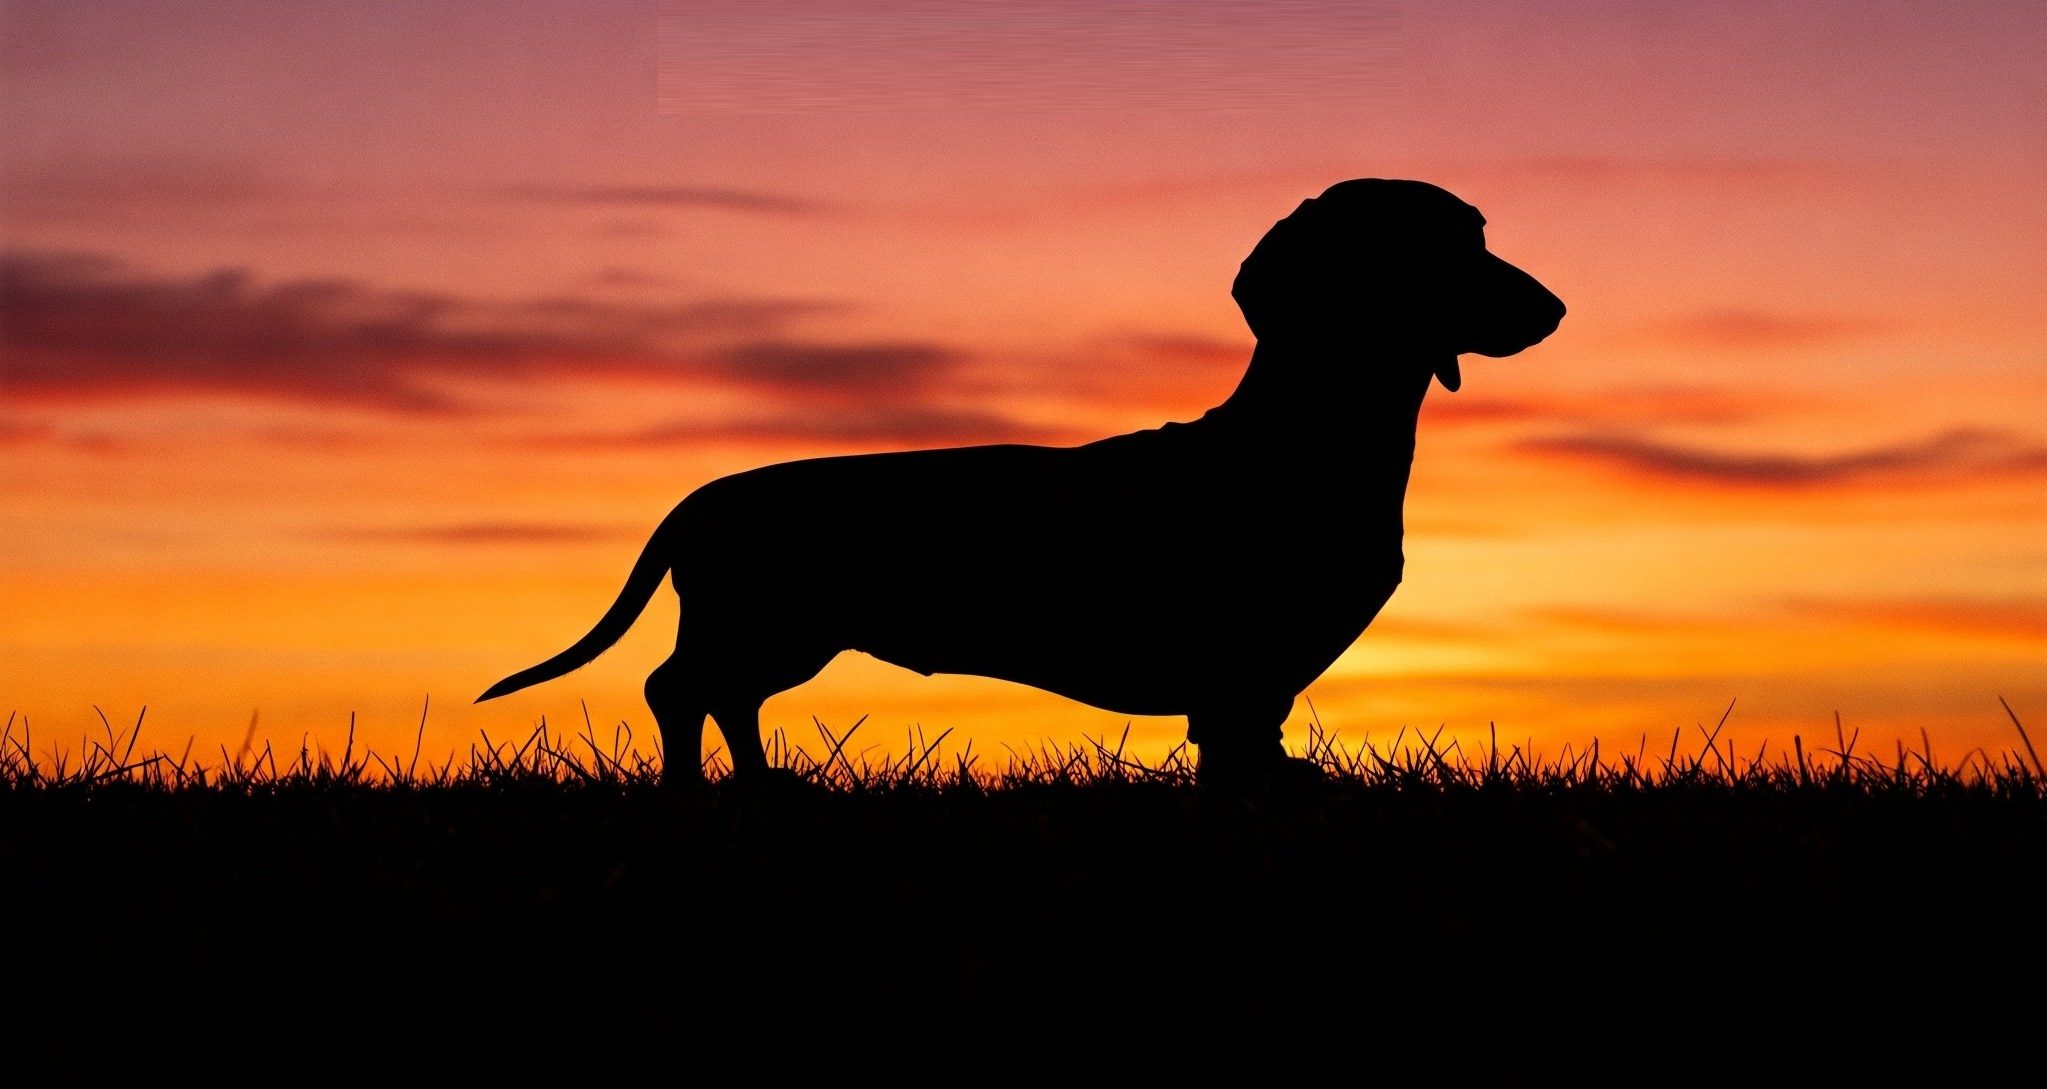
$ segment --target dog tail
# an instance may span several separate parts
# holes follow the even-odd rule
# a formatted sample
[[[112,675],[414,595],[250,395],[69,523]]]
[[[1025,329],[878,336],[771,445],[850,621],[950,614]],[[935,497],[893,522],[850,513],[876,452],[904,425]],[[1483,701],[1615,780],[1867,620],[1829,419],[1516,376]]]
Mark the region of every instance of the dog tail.
[[[475,702],[480,703],[562,676],[592,661],[621,638],[643,611],[671,567],[667,545],[672,518],[657,528],[640,554],[616,599],[591,630],[570,647],[545,661],[504,678],[482,693]]]

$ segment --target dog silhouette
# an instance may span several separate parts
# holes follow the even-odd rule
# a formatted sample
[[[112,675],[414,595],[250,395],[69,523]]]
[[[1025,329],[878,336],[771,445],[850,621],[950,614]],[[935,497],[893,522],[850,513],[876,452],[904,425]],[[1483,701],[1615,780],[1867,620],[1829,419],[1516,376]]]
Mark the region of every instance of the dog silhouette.
[[[1487,252],[1480,212],[1439,187],[1416,181],[1364,178],[1338,182],[1272,226],[1242,263],[1231,291],[1257,340],[1247,371],[1227,401],[1197,419],[1065,448],[1014,444],[821,458],[775,464],[714,480],[685,497],[654,530],[611,608],[573,647],[490,686],[480,703],[582,667],[621,637],[668,575],[681,601],[676,649],[644,686],[670,761],[664,779],[694,781],[707,714],[723,733],[740,779],[767,773],[757,713],[766,698],[810,679],[840,652],[854,649],[923,674],[972,674],[1023,683],[1121,714],[1186,717],[1202,784],[1251,784],[1306,770],[1279,743],[1295,698],[1363,633],[1402,579],[1403,499],[1414,454],[1418,413],[1432,378],[1456,391],[1461,353],[1507,357],[1555,331],[1566,307],[1530,275]]]

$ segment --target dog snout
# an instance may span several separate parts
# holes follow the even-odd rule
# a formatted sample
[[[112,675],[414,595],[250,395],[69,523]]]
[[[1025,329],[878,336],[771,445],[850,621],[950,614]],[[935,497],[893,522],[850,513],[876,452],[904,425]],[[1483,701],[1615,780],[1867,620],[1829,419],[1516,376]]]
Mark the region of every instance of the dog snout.
[[[1530,303],[1529,329],[1532,334],[1530,345],[1545,339],[1559,328],[1567,312],[1567,308],[1562,299],[1539,283],[1535,283],[1535,288],[1540,297]]]
[[[1485,286],[1474,293],[1473,304],[1467,311],[1471,321],[1466,330],[1467,343],[1463,350],[1491,357],[1511,356],[1544,340],[1558,329],[1567,309],[1561,298],[1526,272],[1496,256],[1487,253],[1480,279]]]

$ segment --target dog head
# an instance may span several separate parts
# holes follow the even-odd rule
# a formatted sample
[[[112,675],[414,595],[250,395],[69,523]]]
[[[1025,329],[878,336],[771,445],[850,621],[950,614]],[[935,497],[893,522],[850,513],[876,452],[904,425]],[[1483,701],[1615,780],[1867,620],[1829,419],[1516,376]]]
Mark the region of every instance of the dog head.
[[[1243,262],[1231,292],[1260,342],[1373,343],[1426,363],[1450,391],[1462,384],[1456,356],[1468,352],[1493,357],[1510,356],[1546,338],[1566,314],[1563,302],[1530,275],[1486,251],[1482,217],[1476,209],[1439,187],[1410,180],[1354,179],[1335,184],[1274,225]]]

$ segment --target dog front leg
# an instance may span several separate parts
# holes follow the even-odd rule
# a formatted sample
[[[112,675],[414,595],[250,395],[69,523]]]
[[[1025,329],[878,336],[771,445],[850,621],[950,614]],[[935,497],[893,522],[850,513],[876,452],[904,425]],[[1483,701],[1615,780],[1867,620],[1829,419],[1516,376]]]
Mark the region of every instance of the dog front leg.
[[[760,725],[760,703],[749,701],[732,701],[712,707],[711,715],[724,739],[736,775],[743,777],[756,777],[769,770]]]
[[[1309,762],[1286,756],[1281,742],[1285,720],[1292,709],[1293,697],[1289,695],[1282,697],[1222,699],[1189,714],[1188,740],[1198,747],[1197,780],[1204,785],[1232,789],[1258,788],[1271,785],[1274,777],[1312,768]]]

